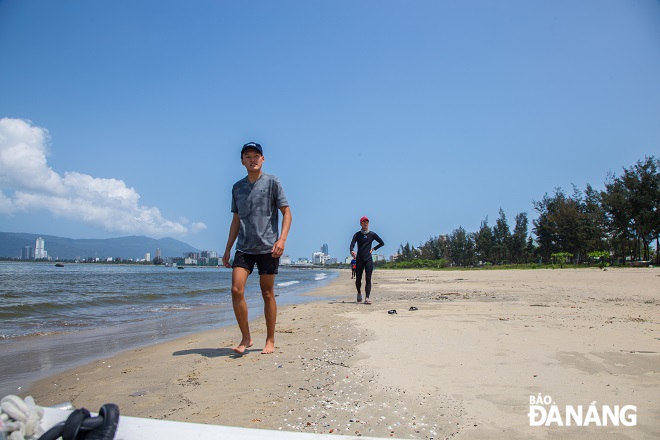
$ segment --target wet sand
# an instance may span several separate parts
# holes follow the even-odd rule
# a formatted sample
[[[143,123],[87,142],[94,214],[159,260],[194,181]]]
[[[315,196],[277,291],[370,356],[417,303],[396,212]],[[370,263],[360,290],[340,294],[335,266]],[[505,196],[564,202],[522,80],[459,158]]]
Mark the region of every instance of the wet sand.
[[[107,402],[117,403],[123,415],[254,428],[395,438],[523,439],[527,438],[636,439],[660,438],[660,268],[611,269],[604,271],[598,269],[453,271],[377,270],[374,274],[373,305],[356,304],[350,272],[342,273],[336,281],[312,294],[334,299],[284,307],[279,310],[275,354],[261,355],[266,328],[261,318],[251,324],[255,345],[242,357],[230,351],[240,336],[236,327],[210,331],[127,352],[39,381],[28,391],[42,407],[68,401],[94,411]],[[549,396],[564,416],[566,406],[595,406],[635,405],[636,425],[600,426],[530,426],[530,396]]]

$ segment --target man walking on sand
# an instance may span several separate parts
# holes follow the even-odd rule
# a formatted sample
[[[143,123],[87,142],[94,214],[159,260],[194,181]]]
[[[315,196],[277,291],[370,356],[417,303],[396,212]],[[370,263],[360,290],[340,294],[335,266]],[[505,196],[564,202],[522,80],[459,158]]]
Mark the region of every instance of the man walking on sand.
[[[262,166],[264,161],[263,150],[260,144],[251,142],[244,145],[241,150],[241,162],[247,171],[247,176],[233,185],[231,210],[233,214],[226,247],[222,260],[225,267],[232,267],[232,304],[241,335],[241,342],[231,350],[241,355],[254,344],[249,330],[248,310],[244,295],[246,283],[256,264],[260,278],[260,285],[264,302],[264,313],[267,329],[266,342],[261,354],[269,354],[275,352],[275,331],[277,308],[274,292],[275,276],[278,272],[279,258],[283,254],[292,219],[288,203],[282,187],[277,177],[262,172]],[[232,266],[229,262],[231,250],[236,240],[236,251]],[[279,222],[278,209],[282,214],[282,231],[278,231]]]
[[[349,249],[351,254],[356,259],[356,277],[357,299],[358,303],[362,302],[361,286],[362,282],[362,274],[364,270],[366,275],[365,280],[365,304],[371,304],[370,296],[371,290],[371,280],[373,269],[373,265],[372,252],[385,245],[383,241],[375,232],[369,230],[369,219],[365,216],[360,219],[361,230],[355,233],[352,239]],[[373,241],[379,242],[377,246],[371,248]],[[357,253],[352,250],[357,243]]]

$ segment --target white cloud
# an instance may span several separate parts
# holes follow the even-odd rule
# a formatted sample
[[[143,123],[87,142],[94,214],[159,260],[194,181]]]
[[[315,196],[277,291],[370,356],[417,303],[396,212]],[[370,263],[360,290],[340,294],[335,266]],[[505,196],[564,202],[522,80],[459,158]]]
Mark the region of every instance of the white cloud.
[[[194,222],[191,226],[191,230],[194,232],[200,232],[207,229],[207,225],[203,223],[198,222]]]
[[[0,214],[46,210],[57,216],[84,222],[110,231],[131,234],[166,235],[185,235],[189,230],[185,223],[165,219],[158,208],[139,205],[140,194],[120,180],[95,177],[73,171],[60,175],[49,167],[47,161],[49,136],[46,130],[32,125],[29,121],[7,118],[0,118]],[[189,231],[198,232],[206,229],[206,224],[193,222]]]

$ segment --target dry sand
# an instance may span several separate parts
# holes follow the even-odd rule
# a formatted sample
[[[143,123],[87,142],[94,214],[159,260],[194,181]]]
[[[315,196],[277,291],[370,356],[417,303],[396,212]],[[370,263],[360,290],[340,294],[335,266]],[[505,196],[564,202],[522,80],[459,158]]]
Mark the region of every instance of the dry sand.
[[[654,268],[605,269],[444,271],[378,270],[374,273],[373,305],[356,305],[353,281],[347,271],[330,285],[312,294],[334,299],[279,308],[275,355],[261,355],[265,326],[261,318],[251,324],[255,345],[246,355],[237,358],[229,348],[238,342],[237,327],[201,333],[122,354],[39,381],[29,391],[39,405],[47,406],[67,401],[94,411],[109,401],[118,404],[123,415],[256,428],[375,437],[485,439],[569,438],[588,439],[660,439],[660,269]],[[594,400],[596,407],[636,405],[636,426],[595,426],[530,426],[530,396],[550,396],[564,417],[566,405],[588,407]]]

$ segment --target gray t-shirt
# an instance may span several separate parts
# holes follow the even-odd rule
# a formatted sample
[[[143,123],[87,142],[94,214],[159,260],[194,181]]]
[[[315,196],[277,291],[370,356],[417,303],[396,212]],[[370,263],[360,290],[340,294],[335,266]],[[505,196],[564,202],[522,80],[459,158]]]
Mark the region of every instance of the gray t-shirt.
[[[232,198],[231,211],[238,214],[240,222],[240,227],[235,250],[251,254],[263,254],[270,253],[279,236],[279,208],[289,205],[280,182],[277,177],[263,172],[259,179],[253,184],[249,182],[247,176],[235,183],[232,189]]]

